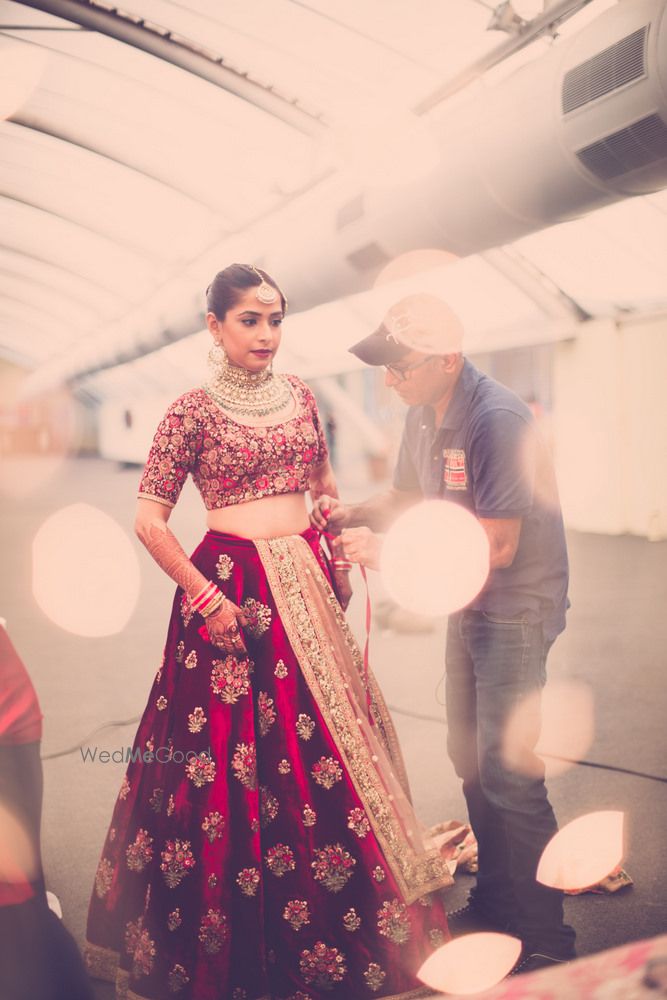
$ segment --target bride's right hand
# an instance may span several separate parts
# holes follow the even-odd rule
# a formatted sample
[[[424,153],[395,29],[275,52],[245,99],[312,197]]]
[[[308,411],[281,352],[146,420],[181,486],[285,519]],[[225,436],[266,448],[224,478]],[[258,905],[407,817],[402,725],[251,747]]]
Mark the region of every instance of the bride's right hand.
[[[206,618],[205,623],[209,638],[212,644],[222,649],[229,654],[246,656],[247,650],[240,626],[246,624],[246,618],[241,608],[226,598],[218,610]]]
[[[349,508],[344,505],[339,499],[324,494],[315,500],[310,515],[311,525],[321,531],[325,530],[337,536],[347,525],[350,514]]]

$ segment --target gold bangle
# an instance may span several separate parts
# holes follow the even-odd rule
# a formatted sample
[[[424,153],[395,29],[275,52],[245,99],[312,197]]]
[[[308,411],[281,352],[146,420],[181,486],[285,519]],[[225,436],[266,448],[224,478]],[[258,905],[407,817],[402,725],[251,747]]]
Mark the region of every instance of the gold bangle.
[[[221,607],[226,599],[224,595],[221,594],[216,597],[207,605],[198,612],[205,619],[211,615]]]

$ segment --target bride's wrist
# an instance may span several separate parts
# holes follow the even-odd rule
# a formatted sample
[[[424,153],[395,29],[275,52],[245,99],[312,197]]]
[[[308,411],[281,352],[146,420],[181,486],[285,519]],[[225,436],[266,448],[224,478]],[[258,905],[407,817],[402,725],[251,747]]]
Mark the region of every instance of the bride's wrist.
[[[209,618],[219,610],[223,608],[228,599],[213,582],[208,582],[198,593],[192,600],[192,607],[197,612],[205,619]]]

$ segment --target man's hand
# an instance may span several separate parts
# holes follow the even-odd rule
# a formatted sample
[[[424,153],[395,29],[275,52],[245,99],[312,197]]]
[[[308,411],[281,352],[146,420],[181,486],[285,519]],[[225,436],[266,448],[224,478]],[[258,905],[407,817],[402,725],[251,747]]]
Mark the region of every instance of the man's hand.
[[[383,540],[382,536],[374,533],[367,527],[357,527],[355,528],[345,528],[341,534],[342,546],[345,558],[369,568],[377,570],[379,566],[380,554]]]
[[[349,521],[351,514],[350,509],[343,504],[337,498],[324,494],[315,501],[310,516],[311,525],[321,532],[325,530],[334,535],[338,535]]]

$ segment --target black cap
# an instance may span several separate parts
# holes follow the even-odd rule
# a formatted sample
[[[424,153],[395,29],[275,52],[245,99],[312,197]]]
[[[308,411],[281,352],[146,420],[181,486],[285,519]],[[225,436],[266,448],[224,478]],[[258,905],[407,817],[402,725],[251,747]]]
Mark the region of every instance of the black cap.
[[[412,351],[434,356],[460,352],[462,348],[463,328],[460,319],[447,303],[437,296],[426,293],[416,293],[404,297],[387,311],[379,327],[371,334],[348,350],[369,365],[391,365]]]
[[[366,364],[376,366],[392,364],[398,361],[410,352],[411,348],[397,341],[385,324],[381,323],[379,327],[371,334],[354,345],[348,350]]]

